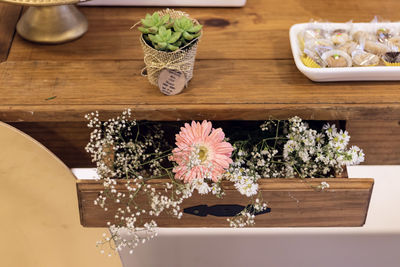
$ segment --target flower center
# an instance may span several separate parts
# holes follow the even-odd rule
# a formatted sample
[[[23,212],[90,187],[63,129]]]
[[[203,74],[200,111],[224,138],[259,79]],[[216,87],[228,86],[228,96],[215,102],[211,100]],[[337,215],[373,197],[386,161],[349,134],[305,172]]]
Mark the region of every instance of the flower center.
[[[208,157],[208,151],[207,147],[203,146],[200,146],[199,149],[198,156],[202,163],[206,161]]]

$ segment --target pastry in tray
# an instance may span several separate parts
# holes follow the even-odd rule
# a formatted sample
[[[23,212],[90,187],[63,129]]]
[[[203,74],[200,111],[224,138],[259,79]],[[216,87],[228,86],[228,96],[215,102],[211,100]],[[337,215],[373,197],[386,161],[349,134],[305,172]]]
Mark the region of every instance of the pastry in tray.
[[[330,68],[353,67],[393,66],[400,66],[400,29],[399,24],[393,23],[388,23],[384,24],[380,23],[347,23],[343,24],[331,23],[311,23],[298,34],[299,44],[302,53],[301,60],[305,66],[313,68]]]

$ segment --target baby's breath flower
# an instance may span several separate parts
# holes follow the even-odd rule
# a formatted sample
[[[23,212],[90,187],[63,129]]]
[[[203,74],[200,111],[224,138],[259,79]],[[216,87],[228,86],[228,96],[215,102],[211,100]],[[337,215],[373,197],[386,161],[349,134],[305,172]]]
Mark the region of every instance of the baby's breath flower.
[[[321,132],[312,129],[297,116],[287,121],[269,120],[262,124],[258,130],[261,134],[260,140],[253,142],[259,136],[251,136],[246,140],[233,141],[232,148],[228,142],[234,138],[223,137],[223,145],[218,148],[226,154],[224,167],[216,166],[222,162],[213,158],[217,153],[211,153],[214,146],[206,147],[202,144],[195,145],[179,163],[181,168],[189,170],[199,169],[188,183],[175,179],[173,170],[177,165],[172,163],[177,160],[171,155],[172,147],[165,141],[163,127],[155,123],[142,125],[131,118],[131,112],[128,108],[119,116],[103,122],[99,119],[99,112],[93,112],[85,116],[89,120],[88,127],[92,129],[89,143],[86,147],[96,165],[99,177],[105,187],[93,202],[107,212],[111,202],[119,205],[115,214],[109,214],[115,220],[106,224],[110,229],[110,235],[104,234],[101,241],[97,243],[103,254],[112,255],[105,253],[103,246],[108,245],[115,251],[126,249],[132,254],[136,247],[157,236],[157,216],[163,214],[180,219],[183,214],[181,206],[184,200],[191,197],[195,191],[200,194],[212,194],[218,197],[224,197],[223,180],[231,181],[238,192],[249,199],[249,204],[235,216],[228,219],[230,227],[242,227],[254,225],[256,214],[267,210],[267,203],[263,201],[258,182],[260,178],[313,177],[334,177],[342,172],[345,165],[353,165],[363,163],[365,155],[362,150],[355,146],[348,148],[350,137],[348,133],[329,124],[324,125]],[[323,182],[315,188],[322,191],[329,188],[328,182]],[[169,178],[168,182],[148,182],[149,180],[162,177]],[[118,179],[125,179],[124,191],[119,190]],[[136,201],[138,197],[147,198],[146,207]],[[222,130],[217,128],[218,135],[224,137]],[[233,152],[232,163],[230,156]],[[196,131],[201,135],[202,131]],[[184,177],[187,173],[181,173]],[[190,131],[186,134],[191,135]]]

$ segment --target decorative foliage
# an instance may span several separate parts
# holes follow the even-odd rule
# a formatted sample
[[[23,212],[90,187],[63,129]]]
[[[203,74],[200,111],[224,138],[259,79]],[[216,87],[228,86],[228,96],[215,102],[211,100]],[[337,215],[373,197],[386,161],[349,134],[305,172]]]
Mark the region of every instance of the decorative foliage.
[[[97,111],[86,116],[89,121],[88,126],[93,129],[89,143],[86,148],[96,163],[99,176],[105,188],[94,202],[106,211],[109,201],[122,204],[114,217],[114,221],[108,223],[111,231],[111,236],[104,235],[103,240],[97,243],[101,247],[106,244],[116,251],[128,248],[131,254],[136,246],[156,236],[157,216],[164,214],[178,219],[182,217],[181,204],[196,191],[200,194],[212,194],[219,198],[224,196],[223,180],[231,181],[238,192],[248,198],[248,205],[234,217],[227,219],[230,227],[241,227],[254,225],[255,214],[267,210],[267,205],[258,189],[258,180],[266,178],[292,178],[333,177],[341,174],[344,165],[358,164],[364,160],[364,153],[357,147],[347,148],[350,137],[346,131],[339,130],[333,125],[326,124],[319,133],[297,117],[286,121],[268,120],[257,129],[252,129],[241,126],[239,131],[233,131],[228,140],[221,128],[215,129],[209,121],[186,123],[175,137],[175,149],[164,131],[164,127],[170,127],[176,133],[178,129],[174,124],[168,125],[146,122],[138,122],[131,119],[131,113],[128,109],[118,117],[101,123]],[[117,191],[117,179],[127,178],[125,185],[128,194]],[[316,190],[321,191],[330,187],[324,181]],[[147,199],[147,204],[140,204],[140,200]]]
[[[174,19],[168,14],[161,16],[159,12],[154,12],[152,15],[148,14],[141,21],[142,26],[137,28],[142,32],[144,40],[154,48],[161,51],[172,52],[184,47],[197,38],[200,37],[202,26],[193,20],[185,16],[182,16]]]
[[[173,24],[174,23],[170,20],[170,16],[167,14],[161,17],[158,13],[159,12],[155,12],[151,15],[147,13],[145,19],[141,19],[141,24],[144,26],[137,28],[144,34],[156,34],[161,26],[163,26],[166,28],[171,28]]]
[[[174,51],[178,49],[181,44],[181,42],[177,40],[181,37],[181,32],[172,32],[171,29],[167,29],[163,26],[161,26],[156,34],[149,34],[148,36],[154,47],[158,50],[162,51],[167,50]]]
[[[184,17],[182,17],[175,20],[173,27],[175,31],[175,32],[179,32],[183,35],[181,39],[182,43],[186,43],[186,41],[190,41],[199,36],[200,36],[201,32],[200,32],[203,26],[201,25],[195,25],[191,19]]]
[[[303,178],[322,177],[338,177],[343,171],[343,166],[348,165],[356,165],[364,161],[364,153],[356,146],[347,149],[350,137],[347,131],[337,130],[335,125],[325,124],[321,132],[309,128],[308,124],[304,122],[298,117],[294,117],[287,121],[270,120],[261,125],[261,129],[265,136],[254,140],[243,140],[234,144],[236,152],[233,159],[239,164],[243,165],[264,178],[293,177]]]

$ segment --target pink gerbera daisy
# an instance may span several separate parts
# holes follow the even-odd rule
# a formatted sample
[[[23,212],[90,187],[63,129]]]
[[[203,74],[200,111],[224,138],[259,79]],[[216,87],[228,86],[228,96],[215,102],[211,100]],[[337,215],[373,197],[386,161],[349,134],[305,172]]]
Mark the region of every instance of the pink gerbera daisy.
[[[233,149],[232,145],[224,140],[225,136],[221,128],[215,129],[212,128],[212,122],[204,121],[201,123],[192,121],[191,126],[186,122],[185,127],[181,127],[181,131],[176,136],[176,143],[177,147],[172,151],[173,156],[170,158],[178,164],[173,170],[175,174],[175,178],[189,182],[195,179],[202,179],[207,178],[216,182],[219,178],[226,170],[232,162],[231,157]]]

